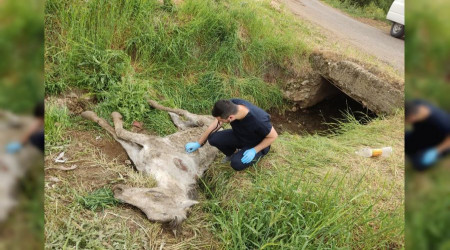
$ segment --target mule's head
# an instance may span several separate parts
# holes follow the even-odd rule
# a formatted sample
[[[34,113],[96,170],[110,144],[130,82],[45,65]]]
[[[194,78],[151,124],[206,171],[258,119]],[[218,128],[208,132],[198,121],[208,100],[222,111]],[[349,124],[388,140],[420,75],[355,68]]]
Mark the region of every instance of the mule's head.
[[[165,223],[170,223],[176,225],[178,225],[186,219],[187,212],[190,207],[198,202],[190,199],[181,194],[179,194],[173,190],[165,189],[159,187],[151,188],[136,188],[119,185],[114,188],[114,197],[124,202],[137,207],[144,212],[149,220]]]

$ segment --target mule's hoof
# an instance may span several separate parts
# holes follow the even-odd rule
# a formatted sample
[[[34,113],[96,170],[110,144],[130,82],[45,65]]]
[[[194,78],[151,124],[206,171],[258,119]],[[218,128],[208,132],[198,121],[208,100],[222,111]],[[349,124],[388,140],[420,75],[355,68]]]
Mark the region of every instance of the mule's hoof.
[[[128,188],[127,187],[127,186],[120,184],[117,185],[112,188],[112,189],[115,197],[123,193],[124,189]]]
[[[81,113],[81,116],[86,119],[95,119],[95,117],[97,117],[96,113],[95,113],[92,111],[85,111]]]
[[[111,116],[112,116],[113,119],[122,119],[122,115],[120,113],[116,112],[112,112]]]

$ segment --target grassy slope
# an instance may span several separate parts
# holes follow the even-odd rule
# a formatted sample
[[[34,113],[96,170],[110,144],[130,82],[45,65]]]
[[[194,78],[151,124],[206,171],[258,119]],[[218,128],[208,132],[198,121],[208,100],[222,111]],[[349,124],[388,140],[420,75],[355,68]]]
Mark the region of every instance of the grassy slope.
[[[235,172],[226,164],[221,164],[219,159],[209,169],[202,180],[200,197],[201,205],[195,207],[183,227],[183,233],[175,238],[158,224],[150,223],[139,210],[125,205],[93,211],[86,209],[77,201],[79,196],[85,196],[97,189],[121,183],[137,187],[150,187],[155,184],[152,180],[129,169],[123,162],[126,158],[124,152],[119,153],[105,152],[108,148],[121,148],[103,131],[90,129],[91,124],[78,120],[66,133],[72,136],[72,141],[66,145],[69,159],[76,162],[78,169],[70,172],[48,170],[46,176],[54,176],[62,180],[53,187],[46,190],[45,209],[47,247],[73,246],[86,247],[117,247],[149,246],[157,247],[162,244],[176,248],[196,247],[231,248],[245,245],[250,248],[274,245],[289,247],[305,246],[311,248],[335,246],[361,248],[401,247],[403,243],[404,194],[403,127],[403,116],[399,114],[386,119],[376,120],[365,126],[354,122],[343,123],[340,135],[328,137],[314,135],[301,137],[296,135],[282,134],[273,146],[271,153],[253,168],[243,172]],[[376,147],[391,145],[394,149],[394,155],[388,158],[366,159],[355,155],[354,150],[365,145]],[[53,160],[58,151],[49,156],[45,166],[54,166]],[[98,145],[97,136],[107,144]]]
[[[450,245],[448,227],[450,223],[450,218],[448,214],[448,209],[449,203],[447,198],[450,193],[448,185],[448,180],[450,173],[450,159],[447,157],[431,169],[424,172],[417,172],[408,165],[406,180],[406,227],[405,236],[407,240],[407,245],[408,249],[448,249]]]
[[[364,126],[348,123],[343,125],[348,131],[336,137],[282,135],[274,146],[272,154],[261,162],[256,169],[237,174],[227,166],[215,163],[205,177],[203,205],[196,207],[184,225],[183,235],[175,238],[161,229],[160,225],[148,222],[138,210],[123,205],[95,212],[82,208],[76,197],[86,195],[99,188],[121,182],[134,186],[152,186],[151,180],[131,171],[123,163],[124,155],[119,146],[94,125],[68,115],[52,101],[56,94],[74,87],[84,89],[97,97],[98,105],[91,104],[105,119],[113,109],[122,112],[128,125],[133,119],[144,121],[148,130],[163,135],[175,131],[166,114],[149,110],[144,102],[147,97],[157,98],[166,105],[184,108],[196,113],[206,113],[216,99],[237,96],[248,99],[265,109],[273,107],[283,109],[284,103],[278,88],[284,82],[266,83],[263,77],[272,69],[309,71],[308,54],[315,49],[326,47],[371,63],[371,58],[327,40],[313,27],[295,20],[290,14],[273,9],[268,1],[243,3],[236,1],[218,3],[211,1],[186,1],[180,5],[162,5],[155,1],[97,1],[73,2],[48,1],[46,7],[46,93],[52,96],[47,103],[47,161],[48,166],[55,164],[50,160],[61,150],[72,151],[69,158],[78,162],[79,168],[72,172],[47,171],[47,175],[57,176],[61,181],[52,188],[47,188],[45,201],[46,241],[48,248],[65,246],[94,247],[131,247],[140,245],[157,246],[163,244],[176,248],[200,246],[226,247],[244,242],[252,247],[269,243],[311,247],[326,246],[402,246],[402,175],[403,169],[401,116],[399,115]],[[362,145],[382,146],[388,143],[395,147],[396,156],[386,159],[362,159],[353,155],[354,149]],[[293,179],[292,184],[283,181],[287,170]],[[254,233],[261,227],[266,228],[263,234]],[[293,228],[293,237],[285,234]],[[243,220],[253,215],[256,220]],[[108,154],[111,148],[119,151]],[[266,194],[272,201],[266,203]],[[250,200],[261,201],[250,204]]]
[[[365,126],[352,122],[341,123],[341,134],[329,137],[315,135],[302,137],[295,135],[284,134],[275,142],[271,154],[254,168],[248,171],[235,173],[227,165],[216,165],[211,167],[205,178],[205,188],[209,199],[205,207],[208,212],[213,214],[213,231],[225,244],[226,248],[238,248],[243,245],[249,248],[258,248],[271,245],[295,248],[301,246],[311,249],[335,246],[358,248],[395,248],[403,246],[403,189],[404,168],[403,153],[403,116],[399,115],[383,120],[376,120]],[[386,159],[368,159],[355,156],[354,150],[364,145],[378,147],[389,145],[394,148],[394,155]]]
[[[425,1],[413,1],[406,5],[408,15],[406,16],[408,40],[406,44],[406,74],[408,85],[405,94],[407,98],[425,98],[450,112],[450,100],[447,95],[450,91],[450,70],[449,66],[450,50],[448,45],[450,41],[450,22],[446,11],[450,6],[449,1],[438,1],[430,3]],[[406,184],[407,201],[406,208],[406,223],[407,229],[405,233],[409,249],[449,249],[450,245],[449,236],[450,219],[448,198],[450,193],[448,182],[450,175],[449,169],[450,163],[448,157],[428,171],[420,173],[407,169]],[[431,39],[437,36],[441,39]]]
[[[43,1],[0,1],[0,53],[2,58],[0,62],[0,110],[8,110],[15,113],[28,114],[32,111],[36,103],[44,98],[43,86],[43,74],[42,70],[44,62],[43,57],[44,47],[42,43],[43,37]],[[16,195],[18,202],[17,206],[13,208],[7,220],[0,224],[0,249],[43,249],[44,245],[43,196],[43,164],[37,164],[19,181]],[[6,133],[3,129],[0,133]],[[3,151],[5,145],[1,145]]]
[[[407,51],[405,60],[408,80],[408,87],[405,92],[406,98],[425,98],[450,111],[450,99],[447,97],[450,90],[450,60],[450,49],[448,45],[450,41],[450,24],[444,10],[450,7],[450,3],[445,2],[441,2],[428,6],[422,1],[418,1],[411,5],[407,5],[407,12],[412,14],[406,16],[408,39],[405,49]],[[441,38],[437,40],[431,38],[437,36]],[[418,16],[423,17],[418,20]]]
[[[43,84],[43,74],[42,70],[44,62],[43,57],[44,47],[42,43],[43,39],[43,1],[36,1],[31,4],[27,1],[2,1],[0,4],[0,38],[0,53],[2,57],[0,64],[0,109],[4,109],[12,111],[16,113],[30,113],[33,109],[36,103],[42,100],[44,95]]]

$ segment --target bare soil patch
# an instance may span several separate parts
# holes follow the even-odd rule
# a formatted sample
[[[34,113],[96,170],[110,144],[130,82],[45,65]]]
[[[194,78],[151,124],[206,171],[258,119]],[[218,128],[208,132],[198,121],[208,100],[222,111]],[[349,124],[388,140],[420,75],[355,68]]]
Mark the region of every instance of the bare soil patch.
[[[366,118],[374,118],[376,115],[356,101],[341,92],[341,93],[310,108],[305,109],[301,109],[294,106],[291,110],[286,111],[284,114],[274,111],[269,112],[271,116],[271,120],[274,127],[278,133],[287,132],[294,134],[312,134],[317,133],[326,134],[331,132],[331,130],[334,126],[332,124],[339,120],[345,119],[345,115],[347,111],[353,114],[357,120],[363,123],[367,122]]]

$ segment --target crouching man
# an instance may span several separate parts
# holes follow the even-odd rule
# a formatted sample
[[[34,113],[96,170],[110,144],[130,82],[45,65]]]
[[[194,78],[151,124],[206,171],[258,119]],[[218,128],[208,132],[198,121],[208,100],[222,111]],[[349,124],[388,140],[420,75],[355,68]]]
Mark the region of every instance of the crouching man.
[[[419,100],[406,102],[405,109],[405,116],[406,124],[412,125],[412,131],[406,132],[405,139],[405,152],[407,157],[412,161],[413,167],[419,170],[423,170],[427,169],[437,162],[442,157],[450,153],[450,114],[441,109],[438,108],[425,101]]]
[[[270,146],[278,136],[270,121],[270,115],[260,108],[244,100],[238,99],[233,99],[229,100],[220,100],[216,102],[212,110],[212,114],[216,119],[206,130],[202,135],[197,142],[190,142],[185,145],[186,152],[190,153],[195,151],[208,141],[210,145],[218,148],[225,156],[224,161],[230,161],[233,169],[238,171],[243,170],[252,165],[269,152]],[[225,123],[230,123],[232,129],[217,131]]]

